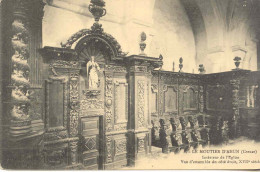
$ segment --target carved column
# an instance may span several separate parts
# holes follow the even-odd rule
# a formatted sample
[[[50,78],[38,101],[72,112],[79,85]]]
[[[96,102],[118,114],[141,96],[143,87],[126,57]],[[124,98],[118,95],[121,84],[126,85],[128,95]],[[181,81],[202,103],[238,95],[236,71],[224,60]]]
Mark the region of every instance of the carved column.
[[[150,146],[151,142],[150,140],[151,120],[151,116],[149,108],[149,98],[151,83],[151,72],[154,68],[154,66],[159,67],[159,65],[152,63],[162,62],[157,58],[153,58],[149,57],[149,58],[142,56],[130,56],[128,61],[129,83],[129,128],[128,132],[129,136],[128,149],[128,161],[130,165],[135,163],[136,160],[144,156],[150,152]]]
[[[77,146],[78,140],[79,122],[79,110],[80,112],[79,103],[79,69],[71,69],[70,74],[70,94],[69,98],[70,102],[70,110],[69,129],[70,137],[74,139],[69,143],[70,149],[70,156],[71,160],[70,162],[72,165],[77,164],[78,161],[77,156],[77,151],[78,147]]]
[[[70,149],[70,159],[71,159],[70,163],[73,165],[77,164],[77,152],[78,148],[77,143],[78,140],[77,140],[73,142],[71,142],[69,143]]]
[[[30,67],[28,62],[29,58],[29,34],[26,21],[22,18],[14,18],[12,25],[13,34],[12,37],[12,47],[14,51],[11,62],[12,71],[11,76],[11,82],[9,87],[11,90],[11,102],[10,106],[11,110],[11,127],[10,129],[12,134],[11,135],[15,137],[23,136],[27,135],[30,131],[29,127],[31,123],[30,122],[29,114],[28,114],[30,102],[30,91],[29,93],[30,85],[29,77],[30,71]],[[21,127],[20,131],[12,131],[14,127]],[[26,129],[21,129],[27,126]]]
[[[130,115],[129,113],[130,117],[129,125],[130,123],[129,139],[131,143],[129,148],[130,158],[129,160],[130,164],[134,164],[137,159],[141,154],[143,155],[147,153],[147,141],[149,133],[148,126],[148,104],[147,90],[148,92],[147,85],[147,78],[146,74],[147,70],[147,66],[141,66],[138,62],[134,61],[133,61],[129,69],[129,87],[130,93],[129,98],[130,96]]]
[[[15,154],[19,155],[22,149],[26,150],[26,154],[22,153],[24,158],[17,159],[13,162],[6,165],[11,167],[15,164],[19,164],[24,165],[27,156],[32,156],[33,148],[37,141],[36,136],[42,135],[43,130],[34,132],[31,124],[35,114],[32,105],[32,89],[31,91],[32,81],[31,76],[35,67],[31,65],[31,60],[37,57],[31,53],[37,51],[37,47],[41,47],[41,35],[41,25],[44,5],[42,0],[4,0],[0,3],[4,6],[3,17],[4,17],[3,24],[3,28],[5,35],[1,41],[5,43],[3,48],[2,61],[4,65],[3,72],[3,91],[4,107],[3,112],[5,112],[4,121],[6,128],[3,128],[5,135],[6,148],[10,148],[10,152],[6,153],[12,160]],[[36,27],[36,23],[37,23],[40,27]],[[32,30],[34,27],[36,34]],[[26,144],[23,140],[27,139]],[[39,113],[39,117],[43,116]]]
[[[6,120],[6,123],[11,124],[10,131],[11,139],[21,139],[31,134],[30,124],[35,114],[30,110],[32,93],[31,87],[32,83],[32,79],[31,76],[36,67],[31,65],[32,60],[36,59],[36,51],[41,45],[41,27],[44,3],[40,0],[4,0],[1,5],[4,5],[5,11],[4,9],[3,15],[5,19],[3,23],[3,27],[6,35],[3,40],[5,43],[4,47],[5,51],[3,54],[5,67],[4,74],[5,78],[4,79],[5,101],[6,105],[4,111],[11,113]]]
[[[203,86],[199,86],[199,112],[202,113],[204,112],[204,93]]]
[[[105,133],[112,131],[113,125],[113,107],[112,105],[113,101],[113,72],[111,71],[105,71]],[[110,135],[106,135],[105,138],[105,164],[109,164],[113,162],[113,143],[112,136]]]
[[[240,80],[234,80],[236,79],[230,81],[230,82],[232,89],[232,108],[233,112],[231,121],[230,122],[230,137],[233,138],[240,136],[240,123],[239,106],[239,88]]]

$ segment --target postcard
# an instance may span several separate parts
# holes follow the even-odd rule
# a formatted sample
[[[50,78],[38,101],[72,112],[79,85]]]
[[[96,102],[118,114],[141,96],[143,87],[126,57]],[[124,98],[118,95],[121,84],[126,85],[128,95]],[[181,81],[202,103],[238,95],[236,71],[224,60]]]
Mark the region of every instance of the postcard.
[[[0,0],[0,130],[1,170],[206,170],[254,170],[260,168],[260,58],[259,54],[260,24],[259,15],[260,1],[255,0],[94,0]]]

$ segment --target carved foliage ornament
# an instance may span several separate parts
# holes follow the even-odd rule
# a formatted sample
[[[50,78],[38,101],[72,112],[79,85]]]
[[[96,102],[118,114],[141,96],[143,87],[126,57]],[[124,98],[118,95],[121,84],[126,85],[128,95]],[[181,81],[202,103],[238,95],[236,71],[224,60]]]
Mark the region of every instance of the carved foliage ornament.
[[[79,68],[79,62],[75,61],[67,61],[59,60],[55,60],[55,62],[50,65],[51,69],[52,67],[56,67],[71,68]]]
[[[70,76],[70,104],[73,104],[79,102],[79,93],[78,82],[79,74],[77,73],[71,73]],[[76,136],[78,131],[78,123],[79,109],[78,107],[76,108],[71,108],[70,111],[70,135],[72,136]],[[74,105],[70,106],[73,107],[73,106]]]
[[[145,150],[145,138],[138,138],[138,152],[146,151]]]
[[[106,131],[111,131],[112,129],[112,109],[111,105],[112,107],[113,85],[113,81],[112,76],[111,74],[107,74],[106,76],[105,89],[105,100],[106,106],[105,110],[106,114]]]
[[[77,162],[77,142],[70,142],[70,152],[71,156],[70,154],[71,158],[71,164],[76,164]]]
[[[138,127],[145,127],[145,81],[141,81],[141,80],[137,82],[137,90],[138,102],[137,100],[138,104],[138,108],[137,110],[138,114]]]
[[[30,85],[29,77],[30,69],[28,61],[29,57],[29,35],[28,30],[25,25],[25,22],[21,20],[15,19],[12,24],[12,29],[13,33],[12,38],[12,47],[14,51],[14,53],[12,56],[12,70],[11,78],[12,86],[14,86],[11,91],[11,96],[13,104],[12,105],[11,116],[13,120],[23,121],[24,120],[28,120],[29,118],[28,112],[29,110],[30,98],[30,93],[29,89]]]
[[[202,113],[204,109],[204,100],[203,95],[204,89],[203,91],[203,86],[199,86],[199,111]]]
[[[106,70],[117,72],[126,72],[126,68],[121,66],[107,65],[105,67]]]
[[[126,153],[127,149],[126,151],[127,143],[126,139],[122,139],[120,140],[115,140],[115,144],[116,154],[115,152],[116,155],[124,153]]]
[[[82,100],[81,101],[81,109],[82,113],[84,111],[86,111],[90,109],[103,109],[103,102],[101,100],[95,99],[84,99]]]
[[[117,81],[114,85],[114,98],[115,102],[114,107],[115,121],[116,125],[117,123],[126,122],[126,118],[128,114],[128,84],[124,82],[119,82]]]
[[[112,140],[111,136],[107,136],[106,139],[106,161],[107,163],[111,163],[113,161],[112,158]]]
[[[103,40],[104,41],[110,46],[111,46],[114,52],[113,54],[116,56],[125,56],[126,54],[122,52],[121,46],[120,45],[113,36],[104,32],[103,33],[102,25],[100,24],[94,24],[91,29],[83,29],[73,35],[68,39],[66,43],[61,43],[62,48],[66,48],[70,49],[75,42],[77,42],[85,37],[94,37],[97,39]]]

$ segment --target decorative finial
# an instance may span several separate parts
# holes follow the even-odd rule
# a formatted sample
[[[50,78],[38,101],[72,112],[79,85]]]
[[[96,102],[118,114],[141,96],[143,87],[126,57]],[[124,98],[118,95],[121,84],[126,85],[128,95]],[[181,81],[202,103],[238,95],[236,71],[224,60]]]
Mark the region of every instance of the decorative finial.
[[[233,60],[234,60],[236,68],[235,70],[239,70],[240,60],[241,62],[241,57],[236,56]]]
[[[205,69],[202,63],[201,65],[200,63],[198,71],[201,73],[199,74],[204,74],[205,73]]]
[[[89,6],[89,10],[92,14],[94,17],[96,22],[98,22],[101,17],[106,15],[106,9],[103,7],[105,7],[105,3],[104,0],[91,0],[90,2],[91,4]]]
[[[140,47],[141,52],[140,55],[142,55],[146,56],[146,53],[145,55],[144,50],[146,47],[146,42],[145,44],[146,38],[146,33],[144,32],[142,32],[140,36],[141,40],[139,45]]]
[[[159,58],[161,60],[163,60],[163,57],[160,53]]]
[[[179,70],[180,68],[179,72],[182,72],[183,64],[182,65],[183,61],[183,59],[184,58],[180,57],[179,61],[180,65],[179,63]]]

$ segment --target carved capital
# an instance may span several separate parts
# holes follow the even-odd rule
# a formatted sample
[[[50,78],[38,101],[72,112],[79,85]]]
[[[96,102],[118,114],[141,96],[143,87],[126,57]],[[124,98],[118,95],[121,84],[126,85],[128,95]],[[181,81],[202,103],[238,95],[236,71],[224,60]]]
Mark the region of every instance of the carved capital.
[[[14,15],[16,16],[25,18],[37,22],[37,20],[42,20],[44,13],[43,9],[45,4],[42,0],[14,0]]]

